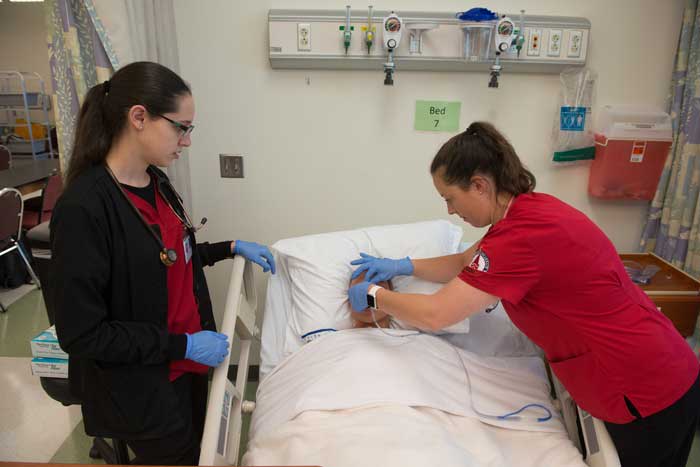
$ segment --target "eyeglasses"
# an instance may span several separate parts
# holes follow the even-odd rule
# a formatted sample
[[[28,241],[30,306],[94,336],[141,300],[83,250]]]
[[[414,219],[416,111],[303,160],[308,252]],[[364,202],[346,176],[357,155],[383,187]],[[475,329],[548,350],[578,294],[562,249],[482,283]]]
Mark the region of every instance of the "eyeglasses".
[[[179,137],[182,138],[186,137],[191,134],[194,129],[194,125],[186,125],[180,122],[171,119],[165,116],[160,114],[155,114],[164,119],[170,123],[178,129],[179,133]]]

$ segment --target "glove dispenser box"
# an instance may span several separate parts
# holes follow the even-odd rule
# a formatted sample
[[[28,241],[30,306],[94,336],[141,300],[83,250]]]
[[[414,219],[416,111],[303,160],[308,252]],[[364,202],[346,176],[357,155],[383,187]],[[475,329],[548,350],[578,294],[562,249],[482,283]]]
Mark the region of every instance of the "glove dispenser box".
[[[670,151],[672,140],[671,116],[661,111],[624,107],[605,106],[600,114],[599,131],[595,133],[595,157],[591,165],[588,189],[589,194],[594,197],[607,199],[653,200],[662,171]]]

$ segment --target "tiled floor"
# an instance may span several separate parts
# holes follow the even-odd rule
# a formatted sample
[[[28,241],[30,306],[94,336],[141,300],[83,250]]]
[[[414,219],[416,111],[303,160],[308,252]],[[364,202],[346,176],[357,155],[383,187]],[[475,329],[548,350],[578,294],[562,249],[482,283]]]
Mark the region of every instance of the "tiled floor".
[[[47,396],[41,386],[37,377],[32,376],[30,366],[31,355],[29,339],[48,327],[48,321],[41,294],[38,290],[33,290],[9,306],[7,313],[0,314],[0,386],[3,396],[0,401],[0,461],[25,461],[46,462],[50,460],[74,428],[80,424],[81,418],[79,407],[65,407]]]
[[[688,461],[686,464],[687,467],[696,467],[700,466],[700,427],[696,433],[695,438]]]
[[[21,286],[14,289],[10,289],[0,288],[0,304],[6,307],[6,308],[10,306],[16,301],[24,296],[30,291],[36,288],[33,284],[25,284]]]
[[[34,290],[11,305],[6,314],[0,314],[0,385],[2,389],[0,403],[0,461],[23,461],[92,464],[101,462],[92,459],[87,455],[93,440],[84,433],[79,408],[75,407],[66,408],[49,398],[43,391],[37,378],[32,376],[30,370],[30,348],[28,342],[32,337],[49,326],[40,291]],[[700,431],[696,437],[687,467],[700,467]],[[247,384],[247,400],[254,400],[257,383]],[[249,417],[244,418],[244,435],[240,445],[244,451]]]

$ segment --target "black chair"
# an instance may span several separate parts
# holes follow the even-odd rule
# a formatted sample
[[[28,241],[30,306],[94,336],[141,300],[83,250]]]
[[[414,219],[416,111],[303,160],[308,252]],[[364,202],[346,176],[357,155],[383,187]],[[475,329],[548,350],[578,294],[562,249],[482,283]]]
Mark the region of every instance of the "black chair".
[[[54,207],[63,190],[63,181],[61,175],[57,172],[53,172],[46,180],[40,196],[28,199],[24,201],[24,206],[22,224],[23,229],[29,230],[46,221],[50,221],[51,215]]]
[[[126,442],[122,440],[112,439],[112,446],[103,438],[99,437],[95,437],[89,452],[89,456],[94,459],[103,459],[106,464],[126,465],[130,464]],[[69,386],[69,380],[64,378],[60,378],[40,377],[40,382],[42,387],[48,396],[66,406],[81,404],[80,400],[71,393]]]
[[[23,205],[21,195],[19,191],[13,188],[5,188],[0,190],[0,256],[11,253],[15,251],[18,253],[37,287],[41,289],[41,284],[25,253],[22,249],[19,244],[22,232],[21,224],[22,226]],[[5,308],[0,302],[0,312],[6,312]]]
[[[12,156],[10,150],[6,146],[0,145],[0,170],[6,170],[12,168]]]
[[[111,446],[104,438],[95,437],[88,455],[94,459],[103,459],[107,464],[124,465],[130,464],[126,441],[113,439]],[[40,384],[48,396],[66,406],[73,405],[78,405],[82,402],[70,390],[69,379],[63,378],[40,377]],[[32,246],[42,248],[49,249],[49,223],[45,222],[31,230],[27,235]],[[54,318],[53,309],[49,302],[50,296],[47,292],[49,288],[48,258],[37,268],[43,284],[42,291],[50,325],[54,325]]]

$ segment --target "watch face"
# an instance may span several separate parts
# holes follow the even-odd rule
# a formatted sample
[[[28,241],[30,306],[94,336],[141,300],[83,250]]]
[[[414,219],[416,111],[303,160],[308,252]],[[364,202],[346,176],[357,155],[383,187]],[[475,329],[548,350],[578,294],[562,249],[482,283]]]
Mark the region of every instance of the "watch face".
[[[367,298],[368,306],[371,308],[376,308],[375,299],[375,297],[369,294],[367,294]]]

